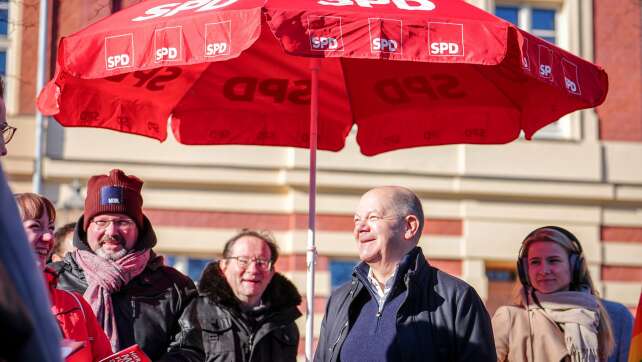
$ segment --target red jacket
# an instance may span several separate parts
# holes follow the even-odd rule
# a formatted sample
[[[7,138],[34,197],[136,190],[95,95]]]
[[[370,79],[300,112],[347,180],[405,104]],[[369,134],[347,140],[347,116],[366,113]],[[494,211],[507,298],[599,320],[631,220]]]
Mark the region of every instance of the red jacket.
[[[65,362],[81,362],[98,361],[112,354],[111,347],[108,339],[98,322],[93,311],[89,305],[80,294],[56,289],[56,278],[52,270],[45,269],[45,277],[47,281],[52,305],[51,310],[53,314],[56,318],[64,339],[84,342],[84,346],[66,358]]]

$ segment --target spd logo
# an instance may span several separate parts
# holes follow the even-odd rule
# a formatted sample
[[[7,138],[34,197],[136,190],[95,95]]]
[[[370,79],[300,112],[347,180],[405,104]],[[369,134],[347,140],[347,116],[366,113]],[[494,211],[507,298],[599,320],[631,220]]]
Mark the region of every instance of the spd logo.
[[[234,77],[225,81],[223,88],[223,93],[224,97],[231,101],[240,102],[252,102],[257,98],[270,99],[275,103],[283,103],[287,101],[299,105],[310,104],[311,87],[310,80],[295,80],[271,78],[269,79],[261,79],[250,77]]]
[[[182,44],[182,26],[176,26],[174,27],[169,27],[155,30],[154,43],[155,52],[154,53],[156,63],[164,62],[179,61],[183,59]]]
[[[342,25],[340,17],[328,16],[308,16],[308,26],[310,38],[310,46],[312,51],[343,51],[344,47],[342,35]]]
[[[231,28],[231,22],[230,20],[222,22],[205,24],[205,47],[204,51],[205,57],[215,57],[230,54]]]
[[[183,12],[201,12],[210,11],[226,7],[237,2],[239,0],[190,0],[188,1],[176,2],[152,7],[146,10],[143,15],[136,17],[131,20],[137,22],[144,21],[161,17],[171,17]]]
[[[105,64],[107,70],[112,70],[132,67],[134,63],[134,50],[133,33],[115,36],[110,36],[105,38]]]
[[[320,36],[322,37],[311,37],[312,48],[316,50],[337,50],[339,46],[338,40],[335,38],[330,37],[326,37]]]
[[[428,44],[430,54],[434,56],[464,56],[464,39],[463,24],[455,23],[428,22]]]
[[[318,4],[322,5],[341,6],[352,6],[356,5],[361,7],[372,8],[372,5],[386,5],[392,3],[398,8],[404,10],[418,10],[429,11],[434,10],[436,6],[432,1],[428,0],[375,0],[377,1],[369,0],[319,0]]]
[[[553,65],[552,67],[553,59],[553,50],[543,45],[538,45],[539,53],[539,64],[538,73],[540,77],[553,82]]]
[[[563,58],[561,62],[564,79],[565,87],[569,93],[577,95],[581,95],[581,92],[579,84],[578,68],[577,65]]]
[[[386,19],[378,18],[369,18],[369,27],[371,51],[373,53],[402,53],[402,24],[401,20]]]
[[[439,101],[445,99],[460,99],[465,98],[467,94],[459,79],[449,74],[434,74],[428,77],[421,75],[412,75],[401,78],[396,78],[382,79],[376,82],[374,86],[374,91],[380,99],[389,104],[401,104],[413,102],[413,100],[422,99],[427,99],[433,101]]]

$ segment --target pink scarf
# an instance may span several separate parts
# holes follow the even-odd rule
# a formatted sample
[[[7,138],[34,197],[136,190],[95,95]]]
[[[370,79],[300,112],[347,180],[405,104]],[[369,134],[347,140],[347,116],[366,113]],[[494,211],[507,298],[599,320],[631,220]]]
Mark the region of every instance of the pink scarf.
[[[91,252],[83,250],[75,250],[74,259],[83,270],[88,283],[88,287],[83,296],[89,303],[103,329],[109,338],[113,350],[117,352],[120,348],[115,316],[111,294],[117,292],[131,280],[144,270],[150,258],[150,249],[133,252],[115,261],[105,259]]]

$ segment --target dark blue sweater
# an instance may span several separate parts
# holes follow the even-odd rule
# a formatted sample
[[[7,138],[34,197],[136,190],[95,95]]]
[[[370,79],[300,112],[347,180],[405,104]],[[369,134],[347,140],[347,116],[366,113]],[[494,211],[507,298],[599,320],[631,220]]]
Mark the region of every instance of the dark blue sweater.
[[[377,301],[377,295],[367,278],[368,268],[366,264],[355,270],[356,275],[366,287],[370,298],[362,307],[342,346],[340,353],[340,361],[344,362],[391,361],[398,361],[401,354],[397,349],[396,336],[397,332],[396,327],[397,312],[406,298],[407,293],[404,282],[404,277],[414,256],[406,255],[399,265],[393,286],[385,301],[381,311]]]

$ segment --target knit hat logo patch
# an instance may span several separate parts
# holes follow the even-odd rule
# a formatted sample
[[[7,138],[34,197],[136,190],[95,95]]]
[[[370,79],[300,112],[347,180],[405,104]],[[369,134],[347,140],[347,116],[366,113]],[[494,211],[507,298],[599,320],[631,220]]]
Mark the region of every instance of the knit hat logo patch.
[[[119,205],[123,203],[123,188],[116,186],[103,186],[100,191],[100,205],[115,205],[113,204]]]
[[[143,202],[141,192],[143,181],[132,175],[126,175],[122,170],[114,169],[109,172],[109,175],[97,175],[93,176],[88,180],[87,187],[87,195],[85,199],[85,208],[83,212],[84,219],[83,224],[83,230],[87,230],[88,225],[94,217],[101,214],[118,213],[127,215],[132,218],[138,227],[142,227],[144,217],[142,211],[142,206]]]

